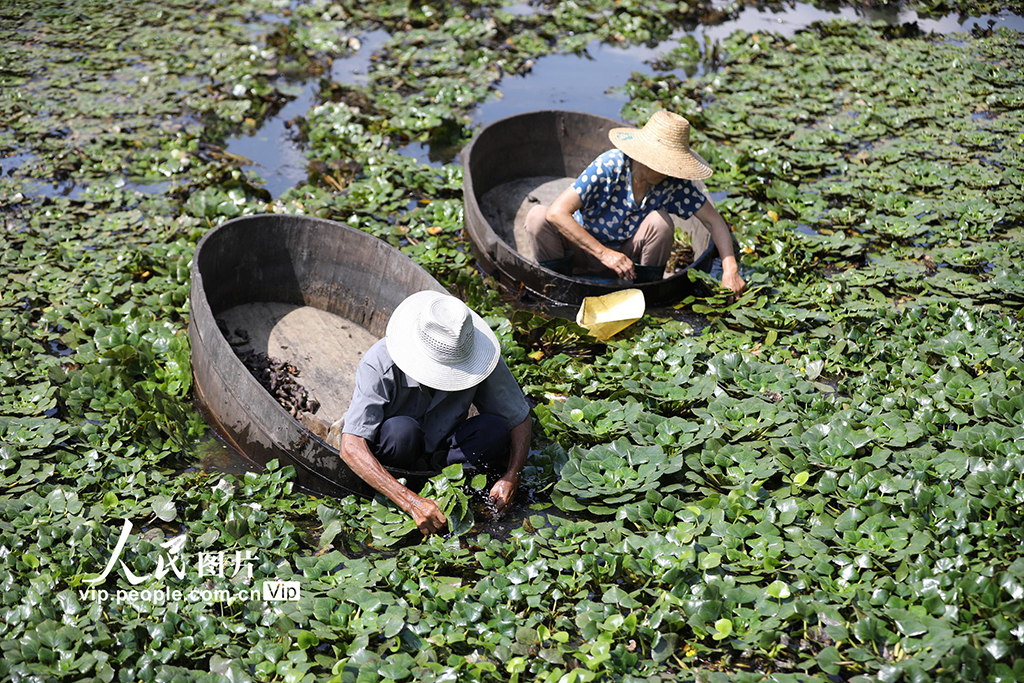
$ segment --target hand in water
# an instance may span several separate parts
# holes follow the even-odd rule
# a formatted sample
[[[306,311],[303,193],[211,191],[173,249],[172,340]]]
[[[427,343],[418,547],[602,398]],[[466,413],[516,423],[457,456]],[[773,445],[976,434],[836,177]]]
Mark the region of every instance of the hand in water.
[[[498,515],[504,514],[511,505],[514,499],[517,488],[517,484],[507,477],[503,477],[495,483],[490,492],[491,501],[495,508]]]

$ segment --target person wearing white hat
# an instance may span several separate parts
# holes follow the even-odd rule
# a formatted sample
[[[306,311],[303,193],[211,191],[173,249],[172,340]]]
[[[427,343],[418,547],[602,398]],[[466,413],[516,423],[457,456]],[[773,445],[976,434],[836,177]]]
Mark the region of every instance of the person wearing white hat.
[[[738,271],[730,229],[713,205],[692,181],[712,176],[711,166],[689,148],[689,121],[668,111],[656,111],[642,128],[613,128],[608,136],[616,148],[602,154],[549,206],[539,205],[532,208],[526,217],[526,227],[540,265],[568,274],[579,272],[613,273],[616,277],[631,281],[638,280],[638,267],[655,274],[642,279],[660,279],[673,245],[674,229],[670,213],[685,219],[695,215],[709,229],[722,261],[722,285],[737,293],[744,289],[745,283]]]
[[[355,390],[341,430],[340,456],[357,475],[408,513],[424,535],[440,531],[447,521],[435,501],[415,494],[390,474],[385,467],[422,470],[438,468],[457,463],[483,469],[500,468],[503,474],[490,490],[490,499],[500,515],[512,504],[529,448],[531,431],[530,406],[501,356],[497,337],[484,321],[456,297],[433,291],[420,291],[408,297],[396,308],[388,322],[385,336],[365,353],[357,369]],[[479,414],[469,418],[470,405],[475,406]]]

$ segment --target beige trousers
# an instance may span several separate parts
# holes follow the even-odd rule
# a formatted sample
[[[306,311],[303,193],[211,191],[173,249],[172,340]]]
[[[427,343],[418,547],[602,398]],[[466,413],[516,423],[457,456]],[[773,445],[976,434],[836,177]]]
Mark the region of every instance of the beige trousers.
[[[572,249],[574,271],[578,273],[611,273],[596,257],[574,247],[571,242],[559,232],[557,228],[546,220],[547,205],[537,205],[529,211],[526,218],[526,229],[533,245],[535,258],[540,262],[563,258],[567,250]],[[624,254],[640,265],[664,267],[670,256],[674,240],[674,226],[670,216],[664,209],[652,212],[646,216],[633,236],[624,242],[611,248]]]

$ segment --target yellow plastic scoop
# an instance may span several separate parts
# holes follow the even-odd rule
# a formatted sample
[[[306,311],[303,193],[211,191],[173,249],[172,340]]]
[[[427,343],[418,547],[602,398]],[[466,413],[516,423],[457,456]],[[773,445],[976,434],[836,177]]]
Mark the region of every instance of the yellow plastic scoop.
[[[598,340],[607,340],[641,318],[645,311],[645,299],[642,291],[638,289],[625,289],[601,296],[584,298],[576,317],[576,322]]]

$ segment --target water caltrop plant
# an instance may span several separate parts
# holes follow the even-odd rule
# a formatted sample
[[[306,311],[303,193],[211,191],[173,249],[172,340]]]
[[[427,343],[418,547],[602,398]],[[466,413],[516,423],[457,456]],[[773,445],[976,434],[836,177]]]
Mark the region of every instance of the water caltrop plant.
[[[1020,554],[1024,476],[1023,36],[1005,28],[944,36],[922,34],[913,27],[822,23],[789,37],[738,32],[718,45],[667,39],[682,25],[739,11],[699,3],[541,2],[507,8],[488,2],[154,2],[142,4],[13,0],[0,6],[0,274],[0,677],[6,680],[466,681],[1024,681],[1024,559]],[[399,246],[480,311],[494,327],[511,368],[535,403],[534,452],[524,474],[521,515],[494,525],[477,505],[487,480],[452,467],[426,485],[449,519],[448,533],[424,539],[386,499],[317,499],[294,488],[291,467],[228,475],[207,469],[207,428],[193,406],[187,334],[189,265],[197,239],[225,218],[267,211],[303,213],[344,221]],[[708,184],[738,238],[748,290],[734,302],[705,277],[706,291],[649,316],[608,343],[595,343],[571,322],[518,309],[475,269],[462,233],[461,169],[453,163],[426,165],[401,152],[410,141],[454,151],[473,133],[472,113],[511,74],[526,74],[541,55],[585,50],[595,39],[617,44],[663,41],[657,58],[622,84],[624,117],[639,124],[660,107],[692,119],[697,149],[716,169]],[[315,84],[311,105],[288,129],[310,161],[306,181],[272,198],[255,168],[224,150],[228,137],[250,135],[299,93],[302,81]],[[388,32],[362,83],[335,82],[331,65],[359,50],[361,37],[378,28]],[[976,3],[917,3],[918,12],[994,10]]]

